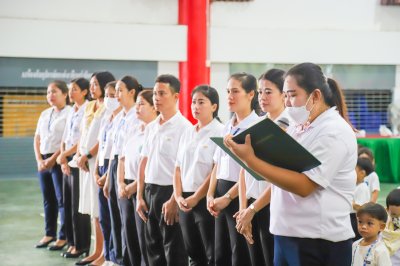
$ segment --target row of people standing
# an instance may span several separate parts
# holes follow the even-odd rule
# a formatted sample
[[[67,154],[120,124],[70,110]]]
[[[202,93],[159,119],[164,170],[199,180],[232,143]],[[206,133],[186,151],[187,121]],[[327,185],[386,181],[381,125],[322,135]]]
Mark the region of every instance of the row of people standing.
[[[227,86],[229,109],[234,115],[224,127],[217,119],[219,100],[217,90],[206,85],[196,87],[192,93],[192,113],[198,124],[192,126],[177,109],[180,87],[179,79],[169,74],[157,77],[153,91],[143,91],[136,79],[126,76],[115,84],[118,101],[112,100],[112,75],[107,72],[94,73],[90,82],[90,93],[94,101],[87,104],[82,120],[80,141],[76,145],[76,153],[70,164],[79,168],[78,215],[90,215],[95,221],[96,248],[94,254],[80,261],[79,265],[91,263],[97,266],[102,259],[100,252],[103,241],[105,259],[121,265],[187,265],[189,261],[193,265],[271,265],[275,254],[275,265],[283,265],[293,260],[298,265],[316,255],[321,265],[326,265],[326,259],[348,261],[352,243],[347,241],[353,236],[349,216],[355,183],[355,160],[332,162],[330,158],[342,152],[350,159],[354,155],[351,128],[341,116],[345,117],[343,100],[336,83],[324,77],[320,68],[313,64],[300,64],[291,69],[285,78],[285,71],[274,69],[264,74],[258,82],[254,76],[244,73],[233,74],[229,79]],[[246,153],[241,153],[243,147],[232,143],[228,136],[236,135],[261,119],[256,112],[259,104],[270,120],[289,122],[290,118],[285,112],[285,94],[286,105],[290,106],[295,127],[287,131],[311,150],[322,162],[322,166],[308,173],[296,173],[269,165],[254,164],[246,157],[252,154],[246,141]],[[214,145],[208,137],[228,135],[225,143],[253,168],[271,182],[256,181],[225,153]],[[59,156],[60,151],[35,149],[40,177],[51,168],[40,168],[42,158]],[[332,124],[329,120],[339,124],[342,131],[322,137],[333,146],[324,147],[323,143],[313,141]],[[321,221],[321,209],[330,202],[341,203]],[[87,252],[89,247],[79,248],[72,241],[66,255]],[[53,228],[40,242],[39,246],[45,246],[56,237]],[[322,244],[329,250],[309,255],[310,248]],[[53,107],[43,112],[42,116],[55,110],[64,110],[66,105],[58,106],[49,101]],[[339,249],[345,255],[340,258],[325,255]],[[66,236],[61,234],[53,247],[61,247]],[[338,221],[340,228],[328,228],[331,218]],[[36,132],[35,143],[42,144],[43,132]],[[300,210],[307,217],[290,227],[297,218]],[[296,253],[285,249],[289,246],[296,247]],[[337,189],[340,178],[346,185]],[[53,120],[39,119],[39,125]],[[64,207],[61,193],[60,211]],[[320,207],[310,212],[311,205]],[[66,100],[65,93],[56,86]],[[270,231],[275,234],[275,245]],[[52,135],[49,125],[47,135]],[[347,135],[340,141],[337,137]],[[44,199],[48,191],[43,190]],[[318,130],[311,130],[315,124]],[[336,142],[342,144],[335,148]],[[50,164],[54,169],[58,165]],[[271,219],[269,207],[271,202]]]

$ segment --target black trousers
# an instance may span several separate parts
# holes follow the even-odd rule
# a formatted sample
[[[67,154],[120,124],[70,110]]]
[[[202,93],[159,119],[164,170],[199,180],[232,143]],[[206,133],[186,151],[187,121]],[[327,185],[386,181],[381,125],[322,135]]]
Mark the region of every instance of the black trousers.
[[[111,224],[112,244],[111,242],[112,247],[111,248],[114,252],[115,259],[114,263],[121,265],[125,264],[124,263],[123,255],[122,250],[122,242],[121,217],[120,210],[118,204],[118,185],[117,174],[118,160],[118,156],[115,156],[111,163],[110,167],[109,188],[109,200],[108,200],[110,211]]]
[[[181,227],[184,242],[186,250],[189,256],[190,265],[194,266],[209,265],[215,265],[214,246],[214,240],[215,236],[214,231],[214,218],[208,213],[206,205],[206,198],[202,198],[198,203],[190,212],[179,211],[179,220]],[[182,197],[186,198],[194,194],[193,192],[184,192]]]
[[[252,232],[254,244],[247,243],[249,250],[250,255],[251,263],[254,266],[262,265],[273,266],[274,242],[274,236],[270,233],[269,229],[270,221],[270,206],[269,204],[257,212],[254,216],[252,222]],[[252,198],[248,200],[248,205],[252,204],[256,200]]]
[[[223,210],[215,220],[215,251],[216,265],[237,266],[248,266],[250,263],[250,257],[244,236],[238,233],[235,227],[236,226],[236,222],[233,216],[239,209],[239,201],[238,197],[236,199],[232,200],[230,204]],[[215,197],[219,197],[225,195],[228,191],[236,183],[226,180],[218,179],[216,188]]]
[[[357,220],[356,213],[350,213],[350,218],[352,227],[355,234],[355,238],[354,236],[353,241],[356,241],[363,237],[359,234],[358,229],[358,224]]]
[[[64,240],[66,239],[64,222],[65,218],[64,206],[63,193],[63,176],[60,165],[56,164],[50,169],[38,172],[39,180],[43,198],[43,202],[45,218],[45,235],[47,236],[56,237],[57,231],[57,226],[58,212],[60,216],[60,225],[59,229],[58,238]],[[46,159],[52,156],[52,154],[46,154],[41,156]]]
[[[135,193],[132,197],[132,200],[135,212],[135,220],[138,237],[140,248],[142,261],[141,264],[143,266],[149,265],[146,249],[145,234],[145,224],[141,218],[136,211],[136,205],[137,207],[136,199],[136,195]]]
[[[124,256],[124,264],[137,266],[141,265],[141,253],[135,219],[135,208],[132,199],[123,198],[119,198],[118,201],[121,212],[121,218],[122,230],[124,233],[122,236],[122,250],[123,254],[127,254],[129,256]],[[128,185],[134,181],[125,179],[124,182]],[[136,197],[135,193],[132,197]]]
[[[91,230],[90,215],[84,214],[78,212],[79,204],[79,168],[71,168],[71,175],[69,176],[64,175],[63,178],[64,182],[63,187],[64,202],[65,216],[65,226],[67,239],[70,246],[74,246],[78,250],[89,250],[90,246],[91,236]]]
[[[149,210],[148,215],[148,220],[145,226],[145,235],[146,247],[149,263],[149,265],[154,266],[166,265],[171,266],[187,265],[188,259],[185,250],[181,229],[179,223],[167,226],[162,215],[162,206],[166,201],[170,199],[173,192],[173,186],[163,186],[152,184],[145,184],[145,201]]]

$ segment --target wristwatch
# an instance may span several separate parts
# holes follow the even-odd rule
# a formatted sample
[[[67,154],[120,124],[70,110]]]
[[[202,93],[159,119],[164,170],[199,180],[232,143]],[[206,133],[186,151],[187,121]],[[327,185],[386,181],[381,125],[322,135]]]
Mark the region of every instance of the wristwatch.
[[[230,200],[231,202],[233,200],[229,192],[228,192],[223,196],[226,198]]]
[[[87,158],[90,159],[93,157],[90,153],[89,151],[86,155]]]
[[[256,211],[255,207],[253,203],[252,204],[251,203],[249,207],[254,213],[255,215],[257,213],[257,209]]]

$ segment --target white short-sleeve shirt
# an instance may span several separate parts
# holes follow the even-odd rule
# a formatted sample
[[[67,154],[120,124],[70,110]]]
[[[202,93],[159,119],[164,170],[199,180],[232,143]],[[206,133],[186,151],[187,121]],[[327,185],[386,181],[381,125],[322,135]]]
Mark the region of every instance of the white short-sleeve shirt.
[[[147,162],[145,170],[145,183],[160,185],[172,185],[176,158],[179,146],[180,137],[186,129],[192,125],[178,110],[177,113],[167,121],[160,125],[161,116],[158,116],[156,120],[150,123],[145,130],[145,142],[142,149],[141,156],[147,157]]]
[[[39,118],[35,134],[40,136],[40,154],[47,154],[54,153],[60,149],[60,145],[62,140],[66,123],[67,117],[71,109],[71,106],[65,106],[62,110],[56,111],[54,107],[50,107],[42,112]]]
[[[371,245],[365,246],[361,246],[360,243],[363,239],[360,239],[353,243],[352,248],[352,255],[353,253],[352,261],[352,265],[356,266],[357,265],[380,266],[393,266],[390,259],[389,252],[386,247],[384,243],[380,240],[375,244],[371,248]]]
[[[115,124],[113,127],[113,141],[111,153],[111,157],[112,159],[115,155],[119,155],[121,154],[129,133],[135,125],[139,123],[139,120],[137,119],[136,110],[133,106],[126,114],[123,110],[117,115],[118,119],[116,119]]]
[[[370,200],[370,194],[368,186],[363,182],[361,182],[361,183],[357,185],[354,194],[354,203],[361,206],[362,205],[369,202]],[[353,209],[352,212],[353,213],[357,212]]]
[[[249,199],[249,198],[258,199],[261,195],[270,185],[269,181],[264,180],[260,181],[251,176],[246,170],[245,172],[245,176],[246,194],[246,198]],[[287,113],[285,109],[274,121],[276,124],[279,119],[286,118],[290,125],[291,119]],[[260,117],[260,120],[264,119],[268,119],[266,114],[266,116]]]
[[[65,150],[67,150],[74,146],[76,144],[77,144],[80,138],[81,134],[81,122],[84,115],[85,109],[88,102],[89,101],[85,101],[80,107],[76,107],[76,105],[75,105],[71,108],[69,113],[67,117],[66,123],[63,135],[63,141],[65,144]]]
[[[213,159],[217,166],[217,173],[216,175],[217,179],[221,179],[233,182],[237,182],[239,178],[239,174],[240,172],[241,166],[236,162],[227,154],[221,149],[217,148],[214,154]],[[233,124],[236,118],[234,117],[226,124],[223,130],[222,136],[225,136],[229,134],[236,135],[247,129],[249,127],[260,120],[260,118],[253,110],[248,116],[235,126]]]
[[[136,180],[138,176],[139,172],[139,164],[141,156],[140,155],[143,147],[144,141],[144,133],[145,125],[142,123],[136,125],[132,130],[128,137],[121,154],[119,158],[125,158],[125,179]]]
[[[109,159],[110,159],[111,151],[113,142],[112,135],[112,129],[114,125],[116,120],[117,115],[111,120],[112,113],[106,111],[106,112],[102,119],[99,132],[98,138],[97,138],[99,143],[98,156],[98,165],[100,166],[104,166],[104,160]]]
[[[380,183],[379,178],[376,172],[374,172],[376,171],[372,172],[367,176],[365,177],[364,182],[368,185],[371,195],[375,190],[380,191]]]
[[[214,164],[213,155],[217,146],[209,137],[220,137],[225,126],[215,119],[213,119],[209,124],[197,131],[196,129],[196,125],[186,129],[180,140],[178,154],[175,166],[180,167],[181,174],[182,188],[183,192],[195,192],[202,184],[207,177],[211,172]]]
[[[293,237],[323,239],[335,242],[349,239],[354,237],[349,215],[352,209],[352,202],[356,184],[356,175],[355,170],[357,158],[357,145],[355,133],[348,124],[333,107],[318,116],[305,131],[297,131],[296,126],[289,126],[287,132],[322,163],[319,166],[303,173],[320,186],[307,197],[302,197],[284,190],[274,185],[272,186],[271,207],[271,217],[270,230],[272,234],[276,235]]]

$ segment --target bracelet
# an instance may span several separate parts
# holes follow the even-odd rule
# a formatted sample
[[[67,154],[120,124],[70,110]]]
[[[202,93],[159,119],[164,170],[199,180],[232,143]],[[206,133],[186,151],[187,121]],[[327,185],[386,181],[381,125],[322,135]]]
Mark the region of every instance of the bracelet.
[[[90,159],[93,157],[90,153],[89,151],[86,155],[87,158]]]
[[[231,202],[233,200],[229,192],[228,192],[223,196],[226,198],[230,200]]]
[[[251,203],[249,207],[250,209],[251,210],[254,212],[255,215],[257,213],[257,209],[256,211],[255,207],[253,203],[252,204]]]

